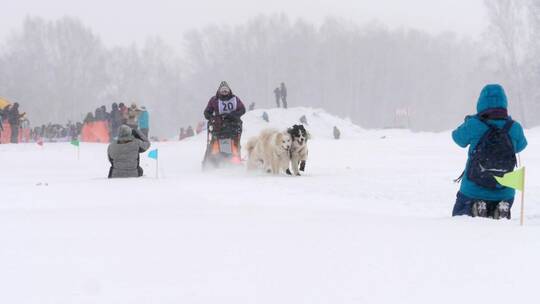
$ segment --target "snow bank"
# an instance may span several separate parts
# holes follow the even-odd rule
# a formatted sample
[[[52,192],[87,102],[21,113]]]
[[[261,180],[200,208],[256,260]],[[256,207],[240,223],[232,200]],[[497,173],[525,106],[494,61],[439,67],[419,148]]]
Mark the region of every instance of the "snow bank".
[[[301,124],[300,119],[304,115],[309,123],[304,126],[310,133],[313,139],[317,138],[322,139],[333,139],[333,127],[335,126],[340,129],[342,139],[357,139],[363,137],[365,134],[364,130],[350,121],[350,119],[344,119],[331,114],[322,109],[317,109],[302,107],[297,107],[286,109],[279,108],[267,109],[259,109],[247,112],[242,118],[243,124],[243,142],[247,141],[250,137],[258,135],[263,129],[272,128],[280,130],[284,130],[296,124]],[[186,140],[197,141],[206,140],[206,131],[195,137]],[[262,118],[265,111],[268,115],[269,123]]]
[[[258,134],[263,128],[274,128],[283,130],[296,124],[300,124],[300,117],[305,116],[308,122],[305,126],[314,138],[333,138],[333,127],[337,126],[340,130],[343,138],[358,138],[364,132],[361,128],[347,119],[343,119],[333,115],[321,109],[317,109],[300,107],[285,109],[280,108],[268,109],[259,109],[249,112],[243,117],[244,125],[245,135],[249,137]],[[264,121],[262,117],[265,111],[269,117],[269,122]]]

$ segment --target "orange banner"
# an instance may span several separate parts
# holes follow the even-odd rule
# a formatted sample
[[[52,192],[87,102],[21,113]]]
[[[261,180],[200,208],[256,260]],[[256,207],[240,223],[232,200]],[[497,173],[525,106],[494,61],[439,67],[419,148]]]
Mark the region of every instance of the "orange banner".
[[[0,131],[1,132],[0,137],[0,143],[2,144],[6,144],[11,143],[11,127],[9,123],[5,122],[3,125],[3,131]],[[30,142],[30,129],[19,129],[18,140],[19,143],[26,143]]]
[[[107,121],[98,121],[96,122],[84,123],[81,133],[81,141],[83,142],[110,143],[109,129]]]

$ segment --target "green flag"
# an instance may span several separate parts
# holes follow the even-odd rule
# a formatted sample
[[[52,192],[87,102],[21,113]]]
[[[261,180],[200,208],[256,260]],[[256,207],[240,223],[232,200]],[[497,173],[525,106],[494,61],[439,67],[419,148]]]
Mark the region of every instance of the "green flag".
[[[523,192],[524,188],[524,186],[525,168],[523,166],[522,168],[506,174],[503,177],[499,177],[495,176],[495,178],[499,184],[503,185],[504,186],[512,188]]]
[[[80,143],[81,142],[77,139],[75,139],[71,141],[71,145],[73,145],[79,147]]]

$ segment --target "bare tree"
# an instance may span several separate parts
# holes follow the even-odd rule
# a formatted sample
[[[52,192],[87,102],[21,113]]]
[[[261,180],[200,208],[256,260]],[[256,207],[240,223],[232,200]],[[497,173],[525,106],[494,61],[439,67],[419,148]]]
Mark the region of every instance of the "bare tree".
[[[51,120],[60,122],[79,118],[86,107],[91,108],[100,104],[100,96],[108,81],[105,69],[105,58],[104,49],[99,39],[88,29],[81,24],[78,20],[66,17],[53,22],[49,22],[39,18],[27,18],[23,25],[22,31],[13,35],[8,41],[4,56],[3,73],[9,81],[5,90],[6,94],[14,100],[21,102],[31,115],[31,119],[39,123],[44,123]]]
[[[538,55],[540,52],[540,1],[536,0],[528,0],[527,5],[529,12],[529,17],[531,32],[530,46],[527,58],[529,69],[528,71],[530,76],[530,87],[533,91],[531,95],[534,100],[535,114],[540,114],[540,88],[537,83],[540,83],[540,59]]]
[[[486,6],[490,24],[488,32],[491,40],[494,44],[496,57],[503,76],[510,84],[509,91],[513,95],[518,111],[518,115],[525,126],[529,123],[525,114],[527,113],[525,87],[524,88],[525,70],[524,63],[527,56],[530,36],[529,26],[528,28],[527,0],[485,0],[485,6]]]
[[[209,97],[214,94],[220,81],[227,80],[246,103],[256,102],[260,108],[273,106],[273,90],[282,81],[288,84],[290,105],[323,108],[332,113],[348,117],[367,128],[394,127],[396,110],[406,109],[411,121],[411,128],[418,130],[444,130],[452,127],[473,107],[476,96],[488,74],[481,63],[482,51],[475,42],[458,38],[452,34],[433,35],[420,31],[387,29],[379,24],[359,25],[336,18],[328,18],[319,26],[300,20],[293,21],[282,15],[260,16],[238,26],[212,26],[189,32],[185,35],[184,51],[181,56],[159,38],[150,39],[141,47],[134,45],[126,47],[106,48],[92,32],[75,19],[66,18],[53,22],[31,17],[0,51],[0,94],[21,102],[35,122],[61,121],[76,118],[100,105],[117,102],[145,104],[152,116],[152,129],[163,135],[171,135],[178,127],[196,123],[202,116],[202,111]],[[508,70],[522,61],[516,49],[515,61],[504,59]],[[501,25],[500,31],[508,29]]]

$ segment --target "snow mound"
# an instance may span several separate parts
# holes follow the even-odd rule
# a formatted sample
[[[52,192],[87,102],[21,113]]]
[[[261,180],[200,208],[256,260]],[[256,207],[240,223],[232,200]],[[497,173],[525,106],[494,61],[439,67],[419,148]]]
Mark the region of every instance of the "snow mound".
[[[329,113],[322,109],[318,109],[302,107],[296,107],[287,109],[278,108],[274,109],[259,109],[248,112],[242,118],[244,125],[243,138],[249,138],[258,134],[265,128],[272,128],[284,130],[296,124],[300,124],[300,117],[305,116],[307,120],[306,128],[313,138],[325,139],[329,139],[333,138],[333,127],[335,126],[340,130],[342,138],[357,138],[363,131],[360,127],[351,122],[350,119],[343,119]],[[268,114],[269,122],[266,122],[263,118],[264,111]]]

